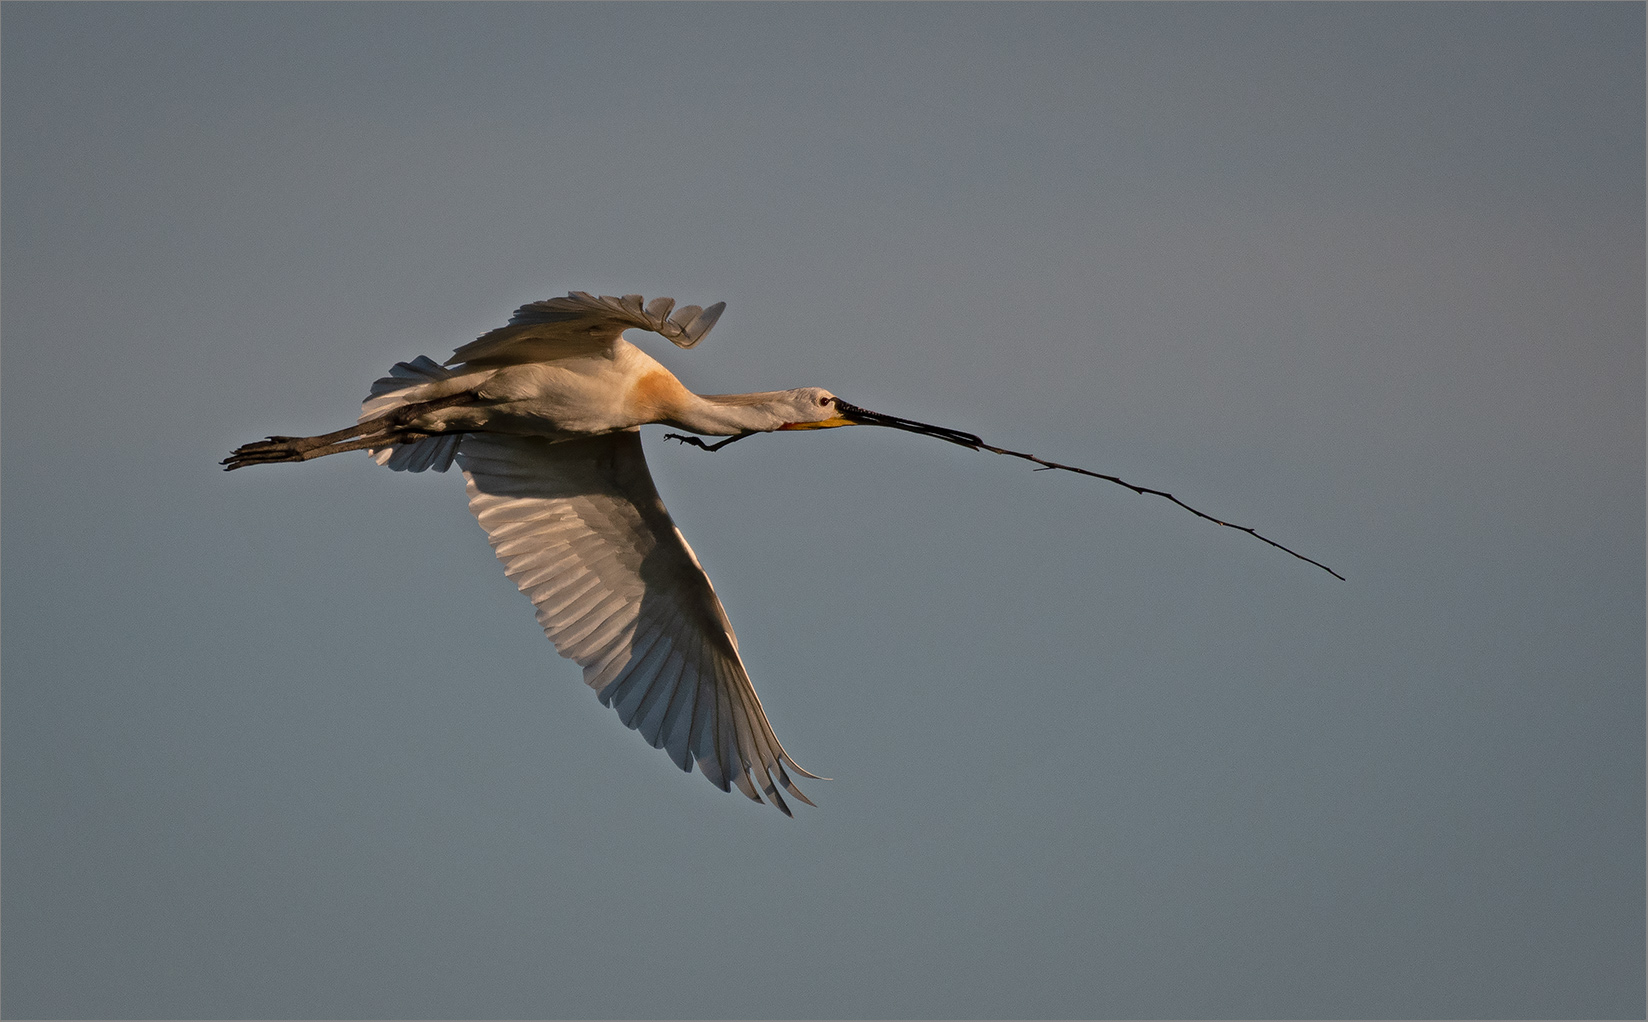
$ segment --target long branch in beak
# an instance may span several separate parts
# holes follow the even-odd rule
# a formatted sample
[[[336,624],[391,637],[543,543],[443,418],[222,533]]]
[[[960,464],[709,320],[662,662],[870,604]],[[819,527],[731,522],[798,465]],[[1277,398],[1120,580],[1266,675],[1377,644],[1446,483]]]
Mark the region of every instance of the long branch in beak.
[[[837,416],[816,426],[863,424],[883,426],[932,437],[974,450],[981,450],[1026,460],[1040,466],[1036,471],[1061,470],[1111,482],[1143,495],[1147,494],[1159,496],[1211,523],[1246,533],[1261,541],[1322,569],[1342,581],[1345,577],[1323,564],[1261,535],[1254,528],[1242,526],[1221,520],[1192,507],[1168,492],[1132,484],[1118,477],[1043,459],[1033,455],[990,445],[974,434],[935,425],[870,411],[836,397]],[[787,428],[817,428],[803,426]]]

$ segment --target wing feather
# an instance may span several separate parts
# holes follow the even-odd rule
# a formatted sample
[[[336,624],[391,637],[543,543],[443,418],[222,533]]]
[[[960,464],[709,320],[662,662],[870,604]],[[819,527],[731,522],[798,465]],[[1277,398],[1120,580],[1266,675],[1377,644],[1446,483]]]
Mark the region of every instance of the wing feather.
[[[661,641],[654,644],[646,655],[637,664],[637,668],[621,680],[611,704],[627,727],[639,730],[640,711],[649,693],[668,667],[675,652],[672,644],[667,641]]]
[[[614,639],[603,658],[584,667],[584,683],[598,692],[607,686],[615,675],[628,663],[630,652],[634,647],[635,637],[633,630],[626,635]]]
[[[612,706],[619,711],[621,720],[625,715],[623,710],[614,704],[630,699],[630,690],[638,685],[643,685],[650,675],[646,672],[656,666],[658,657],[652,656],[654,649],[668,649],[668,632],[660,628],[649,631],[636,642],[627,661],[610,683],[598,691],[597,695],[603,705]]]
[[[675,301],[664,297],[645,304],[641,295],[597,296],[575,290],[566,296],[530,303],[518,308],[507,325],[485,333],[476,340],[456,349],[446,364],[484,367],[547,361],[606,350],[626,329],[639,328],[655,332],[681,347],[690,349],[703,339],[725,309],[724,301],[703,309],[695,305],[686,306],[669,316]]]
[[[683,683],[685,673],[689,668],[688,657],[683,643],[675,645],[636,709],[636,728],[653,748],[664,748],[663,734],[669,722],[670,708],[675,705],[678,692],[687,686]]]
[[[693,761],[690,752],[690,738],[693,724],[696,718],[696,705],[701,691],[704,672],[703,655],[703,644],[700,639],[692,653],[692,660],[664,713],[664,725],[660,731],[659,746],[665,749],[672,761],[685,770],[690,770]]]
[[[563,642],[569,659],[577,660],[580,656],[587,657],[605,647],[613,634],[628,625],[627,602],[614,593],[592,603],[579,617],[567,625]]]
[[[714,764],[717,774],[710,778],[724,790],[728,787],[722,744],[718,731],[719,703],[719,690],[713,672],[705,671],[698,676],[699,692],[687,746],[689,753],[705,764]],[[710,771],[705,769],[706,776],[710,776]]]
[[[785,766],[806,776],[779,744],[739,656],[736,638],[707,575],[665,509],[650,478],[636,431],[627,431],[559,443],[536,437],[468,434],[456,453],[467,480],[470,505],[510,578],[533,601],[539,622],[560,653],[584,667],[584,679],[620,719],[685,770],[696,766],[711,783],[791,813],[779,788],[806,802],[790,781]],[[574,294],[613,313],[660,319],[673,307],[658,300],[643,308],[639,296],[597,300]],[[711,314],[690,307],[677,311],[689,328]]]
[[[738,741],[739,756],[738,773],[746,783],[741,786],[751,798],[760,801],[757,791],[768,794],[774,790],[766,773],[763,751],[756,737],[756,732],[749,717],[747,703],[741,698],[741,694],[735,688],[729,690],[729,694]],[[774,804],[787,815],[791,815],[781,801]]]

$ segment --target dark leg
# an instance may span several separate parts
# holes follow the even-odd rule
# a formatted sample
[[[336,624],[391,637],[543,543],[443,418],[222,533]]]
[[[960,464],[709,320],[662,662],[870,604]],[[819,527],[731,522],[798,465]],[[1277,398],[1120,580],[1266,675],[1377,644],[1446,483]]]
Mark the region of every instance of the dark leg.
[[[392,433],[382,433],[365,438],[306,448],[270,443],[244,445],[221,462],[227,472],[250,465],[308,461],[322,456],[356,450],[388,446],[399,441]]]
[[[699,437],[682,435],[673,433],[665,435],[665,439],[673,439],[705,451],[714,452],[734,442],[756,434],[752,432],[748,433],[737,434],[713,444],[707,444]]]
[[[227,471],[255,464],[299,462],[337,453],[385,446],[424,438],[428,434],[410,431],[407,427],[419,417],[432,411],[465,403],[472,398],[468,392],[426,402],[402,406],[384,415],[332,433],[309,437],[270,436],[266,441],[243,445],[221,462]]]

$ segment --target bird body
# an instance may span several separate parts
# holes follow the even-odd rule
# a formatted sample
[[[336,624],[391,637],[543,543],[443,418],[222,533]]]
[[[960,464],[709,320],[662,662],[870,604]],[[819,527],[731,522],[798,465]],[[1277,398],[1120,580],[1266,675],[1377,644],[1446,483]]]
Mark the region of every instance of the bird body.
[[[817,422],[835,396],[819,388],[732,395],[698,395],[687,389],[670,371],[632,343],[618,336],[600,351],[580,351],[554,361],[477,368],[461,367],[461,371],[387,393],[363,404],[361,423],[400,407],[425,404],[458,394],[468,394],[470,400],[424,412],[406,423],[407,431],[431,434],[488,432],[563,440],[659,423],[707,436],[732,436]]]
[[[444,471],[456,461],[466,476],[470,505],[510,577],[533,602],[540,624],[560,653],[584,667],[584,679],[623,719],[686,771],[695,766],[723,791],[733,787],[790,813],[780,789],[809,804],[789,774],[817,777],[795,764],[779,743],[739,656],[736,636],[707,576],[657,495],[640,446],[638,426],[655,422],[706,436],[737,438],[756,432],[850,424],[837,412],[835,395],[818,388],[731,395],[696,395],[650,355],[620,336],[630,326],[656,330],[685,348],[697,343],[718,318],[722,305],[663,318],[674,304],[665,298],[642,308],[639,296],[598,298],[574,291],[568,297],[523,306],[508,325],[458,349],[445,367],[425,357],[398,364],[372,387],[355,428],[310,438],[278,437],[239,448],[225,463],[229,469],[365,449],[380,463],[398,471]]]

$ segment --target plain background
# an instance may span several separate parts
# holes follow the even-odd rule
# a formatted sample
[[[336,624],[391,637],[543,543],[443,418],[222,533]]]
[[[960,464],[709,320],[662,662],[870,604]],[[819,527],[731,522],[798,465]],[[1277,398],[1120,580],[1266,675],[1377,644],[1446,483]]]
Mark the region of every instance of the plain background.
[[[7,1016],[1641,1016],[1644,1011],[1644,8],[1640,5],[7,5],[3,13],[4,478],[3,1006]],[[217,459],[261,435],[336,429],[393,360],[447,354],[529,302],[574,288],[730,306],[698,351],[638,339],[696,389],[713,393],[818,384],[869,408],[972,430],[997,443],[1163,488],[1335,566],[1348,583],[1152,497],[887,430],[758,437],[711,456],[645,437],[660,489],[719,587],[777,731],[800,762],[829,777],[793,822],[676,770],[605,711],[549,646],[468,516],[458,475],[394,476],[357,455],[224,476]]]

